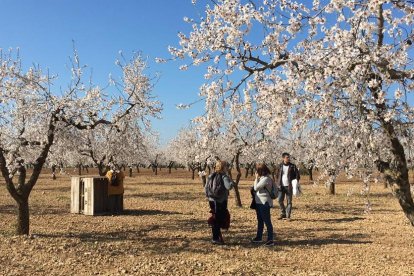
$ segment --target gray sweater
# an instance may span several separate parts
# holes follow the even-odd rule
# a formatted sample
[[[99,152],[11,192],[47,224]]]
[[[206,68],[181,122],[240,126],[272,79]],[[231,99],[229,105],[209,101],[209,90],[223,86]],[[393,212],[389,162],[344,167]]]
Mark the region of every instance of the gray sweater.
[[[223,196],[217,199],[214,199],[210,197],[207,199],[210,201],[216,201],[221,203],[227,200],[229,195],[229,190],[233,189],[234,183],[229,177],[227,174],[220,174],[222,177],[224,185],[225,185],[226,191]],[[207,182],[211,179],[212,175],[212,174],[208,176]],[[208,185],[205,185],[205,190],[207,186]]]

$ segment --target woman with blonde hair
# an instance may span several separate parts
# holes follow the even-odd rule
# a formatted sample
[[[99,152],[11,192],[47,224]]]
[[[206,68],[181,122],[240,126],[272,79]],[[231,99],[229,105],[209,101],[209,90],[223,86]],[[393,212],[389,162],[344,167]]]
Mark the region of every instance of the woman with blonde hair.
[[[273,198],[276,198],[275,194],[276,188],[274,182],[270,176],[270,171],[266,165],[262,163],[257,165],[256,170],[256,178],[254,184],[252,188],[252,192],[254,195],[255,206],[257,218],[257,232],[256,237],[251,241],[254,243],[261,243],[264,227],[266,224],[267,232],[267,240],[265,246],[274,246],[273,235],[273,226],[271,220],[270,210],[273,206]]]
[[[228,216],[227,203],[229,194],[229,190],[233,187],[234,183],[229,176],[229,166],[227,162],[218,160],[215,167],[215,172],[208,176],[205,187],[205,192],[208,199],[213,219],[210,221],[212,228],[212,244],[222,244],[224,243],[221,232],[221,228],[225,228],[226,220]]]

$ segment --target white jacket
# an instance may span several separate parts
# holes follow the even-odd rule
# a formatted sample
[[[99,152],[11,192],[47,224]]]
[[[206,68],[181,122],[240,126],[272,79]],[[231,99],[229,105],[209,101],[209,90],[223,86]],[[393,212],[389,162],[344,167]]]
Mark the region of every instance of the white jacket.
[[[254,186],[255,196],[255,200],[256,204],[263,204],[263,205],[267,202],[271,208],[272,206],[273,208],[273,201],[270,196],[270,193],[272,189],[272,183],[273,183],[272,179],[268,176],[263,176],[256,180],[255,179]]]

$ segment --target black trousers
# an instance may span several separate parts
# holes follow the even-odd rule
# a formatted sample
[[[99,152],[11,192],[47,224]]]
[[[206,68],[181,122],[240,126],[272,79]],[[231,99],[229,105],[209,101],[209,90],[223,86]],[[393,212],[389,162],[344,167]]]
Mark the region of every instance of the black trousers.
[[[212,238],[217,241],[221,239],[221,226],[225,218],[227,207],[227,199],[226,201],[219,203],[221,202],[213,201],[209,201],[210,207],[213,212],[214,212],[215,216],[215,221],[212,227]]]

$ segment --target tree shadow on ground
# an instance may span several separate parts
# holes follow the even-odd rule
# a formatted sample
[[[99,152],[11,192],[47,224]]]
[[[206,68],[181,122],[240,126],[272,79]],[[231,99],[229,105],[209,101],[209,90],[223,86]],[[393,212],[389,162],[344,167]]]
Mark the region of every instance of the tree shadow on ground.
[[[181,213],[157,210],[128,210],[133,215],[160,215],[165,216],[157,224],[139,226],[135,229],[122,229],[103,232],[96,231],[76,233],[72,233],[34,234],[41,238],[55,238],[78,239],[83,243],[90,244],[110,243],[119,242],[121,247],[126,241],[128,245],[124,251],[119,249],[106,253],[118,255],[133,254],[139,252],[155,253],[164,255],[175,254],[182,252],[187,252],[207,254],[215,250],[215,248],[232,249],[235,247],[239,247],[247,249],[261,246],[250,242],[256,229],[245,227],[233,229],[232,227],[229,232],[223,230],[223,234],[226,244],[222,247],[215,247],[210,244],[210,235],[211,231],[205,219],[199,219],[175,217],[170,217],[169,215]],[[346,234],[336,233],[337,229],[327,227],[323,228],[318,228],[296,229],[294,235],[283,236],[287,233],[279,233],[276,228],[276,246],[269,249],[278,251],[290,248],[313,249],[326,245],[348,245],[369,244],[373,242],[367,239],[370,236],[360,233]],[[205,237],[194,239],[194,232],[199,232],[201,231],[205,233]],[[263,236],[266,237],[266,231]]]
[[[156,182],[158,183],[153,183],[150,185],[159,186],[187,186],[194,187],[194,185],[193,183],[177,182]],[[132,187],[143,186],[148,186],[148,184],[146,183],[140,183],[136,185],[131,185]],[[203,188],[201,182],[200,184],[200,188]]]
[[[44,207],[44,206],[40,208],[32,208],[31,215],[65,215],[70,213],[70,207],[64,209],[60,208],[52,207]]]
[[[340,230],[328,227],[323,228],[319,228],[296,229],[294,235],[287,235],[278,231],[278,229],[275,229],[275,242],[277,246],[313,248],[325,245],[334,245],[332,244],[343,245],[370,244],[373,242],[369,240],[368,241],[369,235],[361,233],[354,233],[343,235],[342,232],[338,233]],[[228,245],[233,246],[240,246],[244,248],[254,248],[261,245],[251,243],[251,239],[256,235],[256,229],[245,230],[239,229],[238,230],[229,232],[227,235]],[[263,239],[266,240],[267,233],[265,230],[263,234]]]
[[[190,232],[207,229],[209,228],[207,221],[207,219],[182,219],[178,220],[170,221],[169,222],[168,224],[161,227],[173,233],[182,232]]]
[[[170,211],[159,210],[155,210],[137,209],[126,209],[128,210],[124,210],[124,212],[119,216],[144,216],[163,215],[178,215],[182,214],[182,213]]]
[[[310,239],[292,240],[281,240],[275,239],[275,243],[274,250],[280,251],[282,249],[279,247],[297,247],[313,249],[318,248],[324,245],[348,245],[367,244],[371,244],[373,241],[366,241],[356,240],[344,238],[308,238]],[[234,242],[234,239],[229,239],[226,243],[227,246],[238,246],[249,249],[250,248],[256,248],[264,245],[261,244],[252,244],[248,238],[252,237],[246,237],[245,241],[239,242]]]
[[[50,234],[36,233],[32,235],[42,238],[61,238],[74,239],[72,238],[78,239],[82,242],[91,242],[89,243],[98,242],[125,241],[135,241],[140,240],[146,236],[150,232],[159,229],[159,225],[154,225],[145,229],[129,230],[106,232],[69,233],[62,233]]]
[[[337,218],[319,219],[296,219],[299,221],[315,222],[319,222],[336,223],[352,222],[356,221],[365,220],[365,218],[361,217],[343,217],[341,218]]]
[[[320,221],[332,223],[338,223],[347,222],[351,222],[358,221],[366,219],[362,217],[345,217],[343,218],[336,218],[322,219],[318,221]]]
[[[67,214],[69,213],[69,209],[56,208],[57,207],[51,206],[37,206],[35,205],[30,207],[30,215],[62,215]],[[5,205],[0,207],[0,214],[17,214],[18,210],[18,209],[17,205]]]
[[[345,206],[331,205],[306,205],[304,206],[304,210],[314,213],[331,213],[336,214],[351,215],[355,217],[358,217],[365,212],[365,204],[355,204],[354,207]],[[375,213],[379,213],[383,212],[390,213],[397,213],[401,211],[389,209],[383,208],[377,208],[375,207],[380,205],[375,205],[373,206],[372,207],[372,212]]]
[[[126,242],[129,245],[118,252],[108,252],[108,254],[116,254],[118,255],[133,254],[138,251],[142,252],[162,254],[162,255],[175,254],[182,252],[202,253],[205,254],[212,250],[206,246],[194,246],[192,242],[200,242],[200,239],[193,239],[185,234],[194,230],[194,228],[199,228],[204,221],[198,220],[181,220],[167,225],[150,225],[136,230],[128,229],[118,231],[102,232],[95,231],[87,233],[67,233],[45,234],[39,233],[33,235],[39,238],[52,238],[79,239],[82,243],[91,244],[111,243],[120,242],[120,246]]]
[[[394,198],[394,196],[391,191],[385,191],[382,193],[376,193],[370,192],[369,195],[370,197],[375,198],[390,198],[390,199]]]
[[[310,205],[305,205],[305,210],[315,213],[333,213],[342,214],[353,215],[355,216],[363,214],[365,209],[362,205],[359,208],[358,206],[354,207],[343,206],[329,205],[316,205],[308,206]]]
[[[48,185],[47,187],[40,185],[35,188],[35,191],[49,191],[62,192],[69,193],[71,191],[71,187],[61,187],[63,186],[56,187]]]
[[[149,198],[162,201],[175,200],[179,200],[190,201],[199,199],[202,197],[194,193],[190,192],[187,192],[183,193],[152,193],[138,194],[140,193],[127,194],[123,197],[126,198]]]
[[[371,213],[402,213],[400,212],[402,211],[389,209],[381,208],[378,209],[374,207],[376,206],[372,207],[372,209]]]
[[[340,237],[342,238],[337,237],[317,238],[304,239],[296,240],[283,240],[277,243],[278,245],[285,246],[298,246],[315,247],[319,247],[323,245],[329,245],[333,244],[340,245],[346,245],[367,244],[371,244],[372,242],[373,241],[362,240],[357,240],[362,238],[357,236],[359,236],[360,235],[353,236],[355,235],[349,235],[351,236]]]
[[[2,205],[4,206],[0,206],[0,214],[13,214],[17,213],[17,206],[15,205]]]

